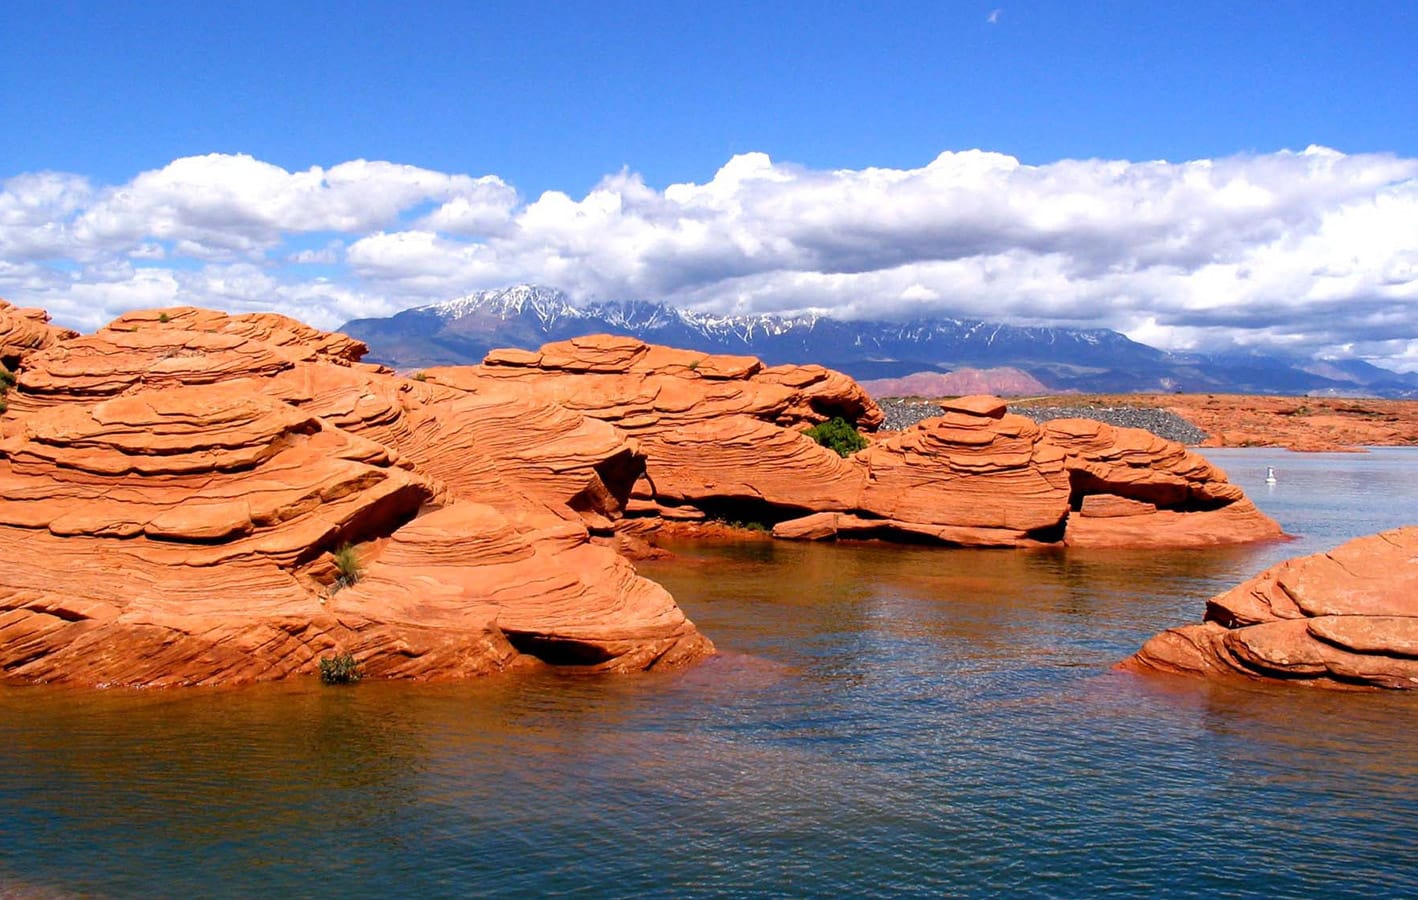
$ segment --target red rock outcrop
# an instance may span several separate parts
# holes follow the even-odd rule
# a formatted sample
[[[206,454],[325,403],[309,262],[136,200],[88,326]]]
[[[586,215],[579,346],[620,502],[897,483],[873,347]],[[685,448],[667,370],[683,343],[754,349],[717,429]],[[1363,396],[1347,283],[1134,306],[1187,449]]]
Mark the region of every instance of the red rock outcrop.
[[[320,654],[352,651],[368,674],[393,677],[452,677],[492,671],[536,658],[589,671],[627,670],[690,661],[713,651],[664,590],[641,578],[613,550],[591,543],[587,527],[609,530],[644,465],[636,445],[611,426],[488,382],[472,393],[411,381],[357,362],[364,345],[278,316],[235,316],[185,308],[129,314],[93,336],[54,339],[28,348],[0,435],[0,554],[32,563],[0,569],[0,675],[21,680],[140,685],[241,682],[312,672]],[[357,584],[345,588],[331,550],[355,544],[366,571]]]
[[[1069,483],[1061,450],[1043,441],[1043,431],[1027,418],[1006,414],[1004,403],[996,398],[969,397],[943,403],[944,414],[889,436],[853,457],[865,469],[866,483],[858,509],[878,533],[900,532],[967,546],[1013,546],[1061,541],[1069,508]]]
[[[945,402],[942,416],[876,440],[846,461],[800,434],[800,430],[838,415],[870,432],[881,422],[881,412],[849,378],[817,367],[765,367],[754,358],[718,356],[651,346],[632,338],[597,336],[545,345],[540,351],[494,351],[482,366],[429,369],[427,381],[476,395],[498,384],[612,424],[638,438],[647,463],[627,509],[634,516],[690,521],[714,518],[772,523],[775,536],[790,538],[875,537],[922,538],[966,546],[1024,546],[1062,542],[1082,546],[1187,546],[1251,541],[1281,535],[1281,529],[1201,457],[1141,430],[1119,429],[1088,420],[1063,420],[1045,427],[1011,414],[997,397],[973,396]]]
[[[48,324],[51,318],[44,310],[16,307],[0,298],[0,365],[13,369],[18,365],[22,358],[31,352],[52,346],[59,341],[77,336],[77,332]]]
[[[1124,669],[1208,676],[1240,676],[1332,688],[1418,689],[1418,526],[1410,526],[1352,540],[1329,552],[1288,560],[1207,602],[1203,623],[1172,629],[1150,639],[1137,654],[1120,664]]]
[[[798,365],[766,367],[754,357],[715,355],[650,345],[633,338],[597,335],[544,345],[539,351],[501,350],[490,353],[482,366],[431,368],[423,373],[429,381],[472,390],[490,378],[540,398],[549,399],[573,411],[608,422],[632,435],[736,415],[746,416],[786,427],[810,426],[839,416],[862,428],[873,431],[885,418],[878,406],[851,378],[820,366]]]
[[[869,430],[880,422],[880,412],[847,377],[813,367],[764,367],[753,358],[712,356],[646,345],[635,339],[598,336],[546,345],[539,351],[496,351],[483,366],[427,370],[427,381],[474,394],[503,384],[610,423],[638,437],[647,461],[628,508],[632,515],[687,521],[715,518],[771,523],[774,535],[785,538],[879,537],[922,538],[966,546],[1024,546],[1062,542],[1084,546],[1183,546],[1250,541],[1280,535],[1279,526],[1259,512],[1220,471],[1182,446],[1134,429],[1117,429],[1088,420],[1066,420],[1043,427],[1011,414],[997,397],[973,396],[945,402],[943,416],[874,440],[869,448],[845,460],[802,435],[799,430],[837,414]]]
[[[944,415],[882,438],[850,459],[863,473],[862,491],[856,502],[821,508],[814,514],[777,523],[773,534],[783,538],[822,539],[837,536],[920,536],[966,546],[1024,546],[1062,542],[1072,546],[1178,547],[1251,541],[1281,536],[1280,526],[1257,510],[1221,471],[1181,446],[1136,429],[1121,429],[1088,420],[1058,420],[1042,427],[1021,416],[1007,414],[1004,402],[994,397],[969,397],[943,402]]]
[[[1259,511],[1239,487],[1229,482],[1223,471],[1180,444],[1157,437],[1142,429],[1120,428],[1087,419],[1057,419],[1044,424],[1044,440],[1064,451],[1075,511],[1068,522],[1067,541],[1071,547],[1183,547],[1237,543],[1283,536],[1279,525]]]

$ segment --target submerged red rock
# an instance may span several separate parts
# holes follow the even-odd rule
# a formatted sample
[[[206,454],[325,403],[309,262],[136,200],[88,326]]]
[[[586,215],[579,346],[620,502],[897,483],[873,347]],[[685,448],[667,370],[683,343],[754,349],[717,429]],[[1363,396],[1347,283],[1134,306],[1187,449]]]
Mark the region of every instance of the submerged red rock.
[[[1277,680],[1331,688],[1418,689],[1418,526],[1410,526],[1352,540],[1329,552],[1289,560],[1208,601],[1203,623],[1168,630],[1154,637],[1119,667],[1140,671]]]

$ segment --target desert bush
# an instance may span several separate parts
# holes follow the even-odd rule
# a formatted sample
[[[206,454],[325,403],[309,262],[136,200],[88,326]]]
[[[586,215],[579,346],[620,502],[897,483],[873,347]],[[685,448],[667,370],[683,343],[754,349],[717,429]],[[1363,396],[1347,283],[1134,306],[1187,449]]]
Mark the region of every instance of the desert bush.
[[[343,653],[330,657],[321,657],[318,661],[320,680],[325,684],[351,684],[359,681],[362,676],[358,662],[351,653]]]
[[[334,553],[334,563],[339,574],[335,586],[336,590],[353,585],[358,582],[363,572],[363,568],[357,553],[352,544],[344,543]]]
[[[834,451],[844,458],[855,452],[865,448],[868,444],[865,438],[849,423],[841,417],[837,417],[808,429],[805,433],[819,444]]]

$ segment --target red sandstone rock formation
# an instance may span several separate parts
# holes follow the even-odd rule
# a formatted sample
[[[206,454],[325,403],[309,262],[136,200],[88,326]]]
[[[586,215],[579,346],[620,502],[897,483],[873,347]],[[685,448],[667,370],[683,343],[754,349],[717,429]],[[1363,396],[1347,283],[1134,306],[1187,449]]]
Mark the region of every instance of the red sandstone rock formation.
[[[1120,668],[1206,676],[1241,676],[1332,688],[1418,689],[1418,526],[1410,526],[1352,540],[1331,551],[1286,561],[1207,602],[1203,623],[1169,630],[1150,639],[1137,654],[1120,664]]]
[[[589,540],[588,527],[609,531],[643,466],[637,446],[611,426],[490,383],[471,393],[408,380],[356,362],[364,346],[278,316],[236,316],[186,308],[131,314],[89,337],[24,338],[26,350],[10,410],[0,422],[0,555],[27,563],[0,568],[0,673],[8,678],[93,684],[231,683],[309,673],[322,653],[352,651],[371,676],[452,677],[500,669],[534,657],[587,670],[623,670],[690,661],[713,650],[661,588],[637,576],[624,559]],[[332,549],[355,543],[367,569],[358,584],[338,591]]]
[[[879,408],[851,378],[819,366],[793,365],[766,367],[754,357],[714,355],[649,345],[634,338],[597,335],[544,345],[539,351],[501,350],[490,353],[482,366],[432,368],[424,373],[429,381],[465,389],[479,389],[490,379],[596,419],[611,422],[629,434],[662,433],[673,427],[740,414],[785,427],[809,426],[839,416],[866,430],[875,430],[885,418]]]
[[[836,536],[913,536],[968,546],[1024,546],[1063,541],[1071,546],[1188,546],[1252,541],[1281,535],[1279,526],[1255,508],[1221,471],[1179,445],[1135,429],[1121,429],[1086,420],[1058,420],[1042,427],[1021,416],[1010,415],[997,397],[969,397],[944,403],[945,415],[884,438],[851,458],[862,474],[862,490],[857,501],[776,524],[774,534],[784,538],[821,539]]]
[[[51,346],[61,340],[78,336],[77,332],[49,325],[49,315],[43,310],[16,307],[0,298],[0,364],[12,369],[30,352]]]
[[[1250,541],[1280,535],[1280,529],[1204,459],[1146,432],[1075,419],[1042,426],[1008,413],[998,397],[967,397],[945,403],[943,416],[877,440],[847,461],[798,432],[835,414],[869,431],[881,422],[881,412],[849,378],[817,367],[764,367],[753,358],[712,356],[652,346],[631,338],[595,336],[547,345],[539,351],[496,351],[483,366],[428,369],[428,382],[476,393],[505,385],[609,423],[639,438],[647,466],[628,507],[631,515],[690,521],[718,518],[773,523],[774,536],[797,539],[848,537],[926,538],[966,546],[1024,546],[1062,542],[1086,546],[1186,546]]]
[[[996,397],[967,397],[945,403],[943,416],[873,441],[872,446],[844,461],[797,430],[836,414],[869,429],[880,423],[880,412],[849,378],[814,367],[765,368],[752,357],[719,357],[649,346],[635,339],[598,336],[546,345],[539,351],[495,351],[483,366],[428,370],[428,382],[477,394],[493,385],[514,386],[528,396],[546,398],[636,435],[646,458],[646,472],[628,506],[631,515],[690,521],[713,518],[774,523],[774,536],[797,539],[868,537],[926,538],[966,546],[1025,546],[1061,542],[1090,546],[1184,546],[1248,541],[1280,535],[1279,526],[1256,509],[1221,471],[1179,445],[1142,432],[1081,420],[1052,423],[1046,428],[1011,414]]]
[[[1184,547],[1238,543],[1282,536],[1279,525],[1259,511],[1239,487],[1229,482],[1223,471],[1178,443],[1167,441],[1141,429],[1121,428],[1086,419],[1058,419],[1044,424],[1044,440],[1064,451],[1076,513],[1069,518],[1067,541],[1070,546]]]
[[[968,546],[1016,546],[1054,542],[1160,544],[1249,539],[1279,533],[1218,471],[1173,443],[1091,422],[1036,425],[989,396],[948,403],[943,416],[886,437],[847,460],[813,442],[801,430],[838,415],[870,432],[883,418],[874,403],[847,377],[815,366],[764,367],[757,359],[698,354],[602,336],[491,354],[484,366],[431,370],[412,380],[358,362],[364,345],[275,315],[235,316],[189,308],[128,314],[93,336],[77,337],[47,328],[42,315],[5,310],[21,370],[0,430],[0,552],[34,564],[0,571],[0,671],[12,678],[87,683],[160,684],[246,681],[309,672],[318,656],[336,649],[355,653],[370,675],[445,678],[505,668],[533,656],[596,671],[686,662],[713,650],[669,598],[605,545],[625,513],[691,520],[764,514],[783,537],[922,537]],[[367,569],[361,582],[341,590],[332,549],[355,543]]]

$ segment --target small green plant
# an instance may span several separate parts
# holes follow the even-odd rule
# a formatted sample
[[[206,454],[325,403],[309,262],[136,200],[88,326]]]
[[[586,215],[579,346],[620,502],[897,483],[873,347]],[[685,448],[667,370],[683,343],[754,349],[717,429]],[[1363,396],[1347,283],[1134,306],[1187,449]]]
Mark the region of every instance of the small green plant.
[[[330,657],[321,656],[318,661],[319,673],[322,683],[331,685],[340,684],[352,684],[359,681],[362,676],[358,662],[351,653],[346,652]]]
[[[697,372],[701,364],[701,360],[692,360],[688,365],[689,370],[693,372]]]
[[[170,317],[168,313],[164,312],[161,312],[158,318],[158,322],[166,324],[170,321]]]
[[[3,414],[7,409],[7,404],[5,396],[15,383],[15,375],[4,365],[0,363],[0,414]]]
[[[752,521],[726,520],[725,524],[730,527],[755,532],[764,533],[768,533],[772,530],[768,525],[762,522]]]
[[[412,375],[412,379],[416,381],[422,382],[426,382],[428,375],[424,372],[418,372]]]
[[[337,590],[351,586],[358,582],[363,572],[363,568],[357,553],[352,544],[344,543],[333,554],[335,567],[339,573],[333,590]]]
[[[804,433],[819,444],[832,450],[844,458],[868,446],[867,441],[854,427],[841,417],[834,418],[811,428]]]

